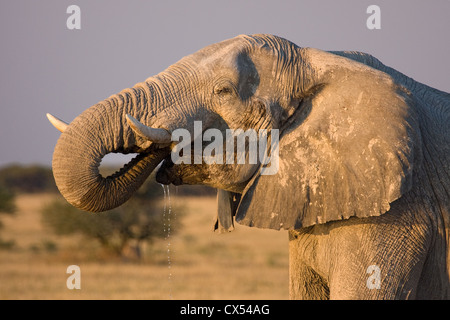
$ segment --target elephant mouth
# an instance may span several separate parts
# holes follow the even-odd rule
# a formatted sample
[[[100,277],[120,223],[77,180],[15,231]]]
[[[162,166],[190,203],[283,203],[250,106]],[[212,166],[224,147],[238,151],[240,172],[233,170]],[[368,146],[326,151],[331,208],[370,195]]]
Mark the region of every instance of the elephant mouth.
[[[167,185],[172,184],[176,186],[184,184],[189,185],[208,184],[210,179],[208,176],[208,172],[202,165],[190,164],[179,164],[175,165],[172,160],[170,156],[164,159],[158,169],[156,173],[156,182]]]
[[[156,177],[156,181],[159,183],[166,185],[172,184],[177,186],[183,184],[183,181],[181,173],[176,170],[170,156],[163,160],[157,169]]]

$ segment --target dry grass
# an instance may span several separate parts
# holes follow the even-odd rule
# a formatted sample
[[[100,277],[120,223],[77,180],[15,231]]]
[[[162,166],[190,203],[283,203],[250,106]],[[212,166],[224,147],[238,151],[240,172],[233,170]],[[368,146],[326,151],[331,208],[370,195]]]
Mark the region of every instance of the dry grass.
[[[96,244],[78,236],[64,237],[57,237],[42,226],[40,208],[55,197],[54,195],[23,195],[17,198],[18,212],[14,215],[1,217],[4,227],[0,233],[2,240],[15,240],[15,247],[11,250],[0,250],[0,299],[268,299],[288,299],[288,237],[286,232],[271,231],[237,226],[234,232],[227,234],[216,234],[212,232],[216,208],[215,198],[191,198],[172,196],[171,201],[174,209],[172,214],[176,214],[177,207],[184,207],[185,214],[176,218],[181,220],[181,228],[167,240],[158,240],[145,248],[145,255],[142,261],[122,261],[101,256],[101,252]],[[81,267],[81,290],[69,290],[66,286],[67,275],[66,270],[71,263]],[[168,266],[167,251],[169,242],[171,267]],[[56,251],[49,250],[56,244]]]

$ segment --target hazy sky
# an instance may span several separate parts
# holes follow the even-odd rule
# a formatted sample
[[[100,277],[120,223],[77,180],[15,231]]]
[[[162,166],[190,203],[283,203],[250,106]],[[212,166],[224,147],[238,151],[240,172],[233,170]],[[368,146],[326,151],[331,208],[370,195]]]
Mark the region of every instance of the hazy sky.
[[[50,165],[53,150],[60,133],[46,120],[45,113],[49,112],[69,122],[85,109],[117,92],[161,71],[184,56],[194,52],[209,44],[227,39],[240,34],[269,33],[281,36],[299,45],[328,50],[356,50],[371,53],[384,63],[432,87],[450,92],[450,0],[417,1],[407,0],[383,1],[374,0],[318,1],[285,0],[257,1],[240,0],[236,1],[205,1],[81,0],[0,0],[0,166],[15,162],[26,164],[36,163]],[[81,10],[81,30],[69,30],[66,25],[68,6],[77,4]],[[365,24],[368,18],[367,7],[374,4],[381,8],[381,30],[369,30]]]

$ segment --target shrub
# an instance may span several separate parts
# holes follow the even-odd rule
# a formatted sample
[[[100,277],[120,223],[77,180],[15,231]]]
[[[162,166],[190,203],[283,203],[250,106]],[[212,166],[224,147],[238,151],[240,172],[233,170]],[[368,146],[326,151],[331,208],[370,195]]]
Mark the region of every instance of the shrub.
[[[9,190],[8,188],[3,185],[0,184],[0,212],[3,213],[12,213],[16,210],[15,203],[15,198],[14,193]]]
[[[167,227],[170,222],[171,228],[171,233],[178,228],[173,225],[178,223],[179,219],[170,221],[168,215],[163,215],[164,205],[158,200],[163,198],[163,189],[158,185],[159,189],[154,187],[153,182],[143,186],[139,192],[127,202],[121,206],[109,211],[95,214],[82,211],[70,205],[62,199],[57,200],[45,206],[42,210],[42,216],[43,222],[53,230],[57,235],[67,235],[76,233],[80,233],[89,238],[96,239],[103,247],[119,256],[123,256],[126,249],[130,248],[130,242],[134,243],[133,251],[139,259],[141,256],[141,245],[143,241],[150,242],[156,238],[164,238],[167,233]],[[180,209],[177,207],[177,216],[181,214]],[[161,196],[157,199],[158,192]]]

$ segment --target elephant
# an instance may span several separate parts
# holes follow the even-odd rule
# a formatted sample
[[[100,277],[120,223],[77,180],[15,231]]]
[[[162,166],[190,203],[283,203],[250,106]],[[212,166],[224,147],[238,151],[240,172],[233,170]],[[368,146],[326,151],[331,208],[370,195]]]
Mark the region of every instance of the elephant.
[[[126,202],[157,167],[156,180],[165,184],[204,184],[218,189],[218,207],[216,229],[224,232],[233,230],[234,222],[247,226],[289,231],[289,294],[291,299],[447,299],[449,295],[449,275],[447,267],[450,179],[450,94],[431,88],[385,65],[373,56],[361,52],[327,51],[299,46],[281,37],[265,34],[243,35],[210,45],[180,60],[163,71],[88,108],[69,124],[51,115],[49,119],[62,133],[55,146],[52,163],[54,177],[59,190],[69,203],[83,210],[94,212],[109,210]],[[198,160],[198,151],[206,151],[213,139],[205,134],[212,129],[214,134],[237,131],[265,133],[272,149],[262,158],[242,163]],[[112,152],[139,154],[113,176],[101,177],[98,167],[103,156]],[[181,143],[186,147],[182,154],[193,161],[175,161]],[[189,134],[185,142],[173,135],[182,129]],[[247,139],[243,157],[249,161],[250,143]],[[214,153],[218,160],[224,157],[217,148]],[[262,173],[272,165],[275,170],[269,174]],[[215,147],[230,140],[218,140]],[[258,142],[265,135],[256,135]]]

